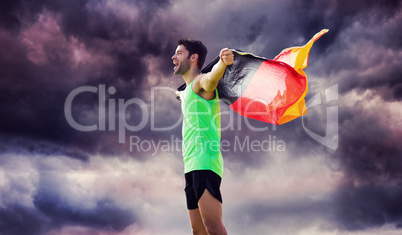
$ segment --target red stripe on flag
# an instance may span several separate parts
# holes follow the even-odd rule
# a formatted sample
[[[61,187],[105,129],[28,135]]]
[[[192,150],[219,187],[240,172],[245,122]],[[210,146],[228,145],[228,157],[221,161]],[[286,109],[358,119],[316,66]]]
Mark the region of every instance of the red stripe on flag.
[[[278,124],[277,121],[282,117],[286,110],[300,98],[306,89],[306,78],[298,73],[291,67],[285,63],[271,60],[263,62],[257,70],[243,94],[230,106],[236,112],[246,117],[274,124]]]

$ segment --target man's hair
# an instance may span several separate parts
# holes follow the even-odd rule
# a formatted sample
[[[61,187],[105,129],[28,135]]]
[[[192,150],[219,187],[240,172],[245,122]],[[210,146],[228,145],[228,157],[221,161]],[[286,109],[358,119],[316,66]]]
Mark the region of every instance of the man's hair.
[[[178,40],[178,45],[183,45],[189,52],[189,57],[194,54],[198,54],[198,64],[197,62],[198,69],[200,69],[201,70],[206,58],[207,53],[207,49],[204,44],[200,41],[187,38],[188,39],[182,39]]]

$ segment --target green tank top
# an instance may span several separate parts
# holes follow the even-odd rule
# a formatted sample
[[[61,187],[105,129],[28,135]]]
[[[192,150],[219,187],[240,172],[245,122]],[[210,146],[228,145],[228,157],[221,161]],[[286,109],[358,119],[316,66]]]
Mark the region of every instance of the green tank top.
[[[182,102],[181,108],[183,115],[182,136],[183,138],[182,149],[184,164],[184,169],[186,173],[196,170],[212,170],[222,178],[223,168],[223,160],[220,148],[220,140],[221,136],[220,127],[221,124],[219,99],[217,89],[215,99],[211,100],[205,100],[194,92],[192,88],[193,81],[180,95]]]

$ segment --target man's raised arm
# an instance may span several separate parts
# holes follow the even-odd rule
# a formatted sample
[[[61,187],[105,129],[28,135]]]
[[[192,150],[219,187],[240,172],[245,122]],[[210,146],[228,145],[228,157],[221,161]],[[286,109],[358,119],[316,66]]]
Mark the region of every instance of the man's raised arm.
[[[215,90],[218,84],[224,73],[227,66],[232,64],[234,60],[234,56],[232,51],[227,48],[225,48],[220,51],[220,59],[217,64],[214,65],[211,71],[211,72],[204,74],[201,78],[200,82],[201,88],[207,92],[211,92]]]

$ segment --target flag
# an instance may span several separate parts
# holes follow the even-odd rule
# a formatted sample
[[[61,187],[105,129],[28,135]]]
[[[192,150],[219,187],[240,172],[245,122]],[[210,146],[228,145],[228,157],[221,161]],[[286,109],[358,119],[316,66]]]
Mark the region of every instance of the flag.
[[[294,47],[285,49],[272,60],[245,52],[238,50],[233,50],[234,58],[234,63],[226,68],[225,72],[217,87],[220,99],[236,112],[245,117],[254,119],[269,123],[280,125],[288,122],[307,113],[304,97],[307,95],[307,77],[303,70],[308,64],[309,51],[315,41],[329,30],[325,29],[315,35],[308,43],[301,47]],[[205,73],[209,72],[215,64],[220,60],[218,56],[200,72]]]

